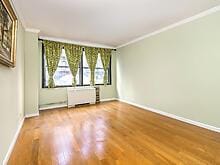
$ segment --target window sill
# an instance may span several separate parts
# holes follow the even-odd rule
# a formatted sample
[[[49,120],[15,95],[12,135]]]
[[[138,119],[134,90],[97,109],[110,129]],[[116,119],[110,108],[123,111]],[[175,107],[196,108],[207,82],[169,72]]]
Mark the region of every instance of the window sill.
[[[73,87],[71,86],[57,86],[53,88],[48,88],[48,86],[44,86],[46,87],[40,87],[43,89],[51,89],[64,88]],[[78,85],[75,87],[87,87],[91,85],[89,85]],[[97,84],[94,86],[104,86],[104,84]],[[109,83],[109,84],[106,85],[108,86],[113,85]]]

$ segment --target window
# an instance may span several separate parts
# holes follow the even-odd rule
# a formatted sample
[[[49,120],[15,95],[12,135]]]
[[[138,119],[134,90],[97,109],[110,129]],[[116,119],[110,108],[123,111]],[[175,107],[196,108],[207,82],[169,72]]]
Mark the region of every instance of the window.
[[[70,70],[65,52],[65,51],[63,48],[61,55],[57,70],[56,71],[54,76],[54,80],[56,87],[68,87],[72,86],[72,78],[73,78]],[[88,66],[84,50],[83,52],[79,68],[76,78],[77,84],[77,86],[86,86],[90,85],[90,70]],[[99,53],[98,57],[95,72],[95,81],[96,85],[103,85],[104,70],[103,67],[100,55]],[[43,48],[42,51],[43,56],[42,61],[42,86],[43,88],[47,88],[48,86],[48,81],[49,77],[48,74],[46,58],[44,52]],[[111,83],[111,58],[110,61],[110,65],[108,71],[108,85],[112,84]]]
[[[100,54],[98,56],[95,72],[95,83],[97,84],[101,84],[103,83],[104,71],[101,59]],[[88,66],[85,54],[85,52],[83,52],[83,85],[89,85],[90,83],[90,70]],[[109,79],[109,76],[108,77]]]

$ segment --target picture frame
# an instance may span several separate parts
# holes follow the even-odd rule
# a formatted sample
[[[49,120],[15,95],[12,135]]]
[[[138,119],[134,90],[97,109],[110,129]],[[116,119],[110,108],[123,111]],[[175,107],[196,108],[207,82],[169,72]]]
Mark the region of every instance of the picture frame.
[[[15,67],[16,59],[16,47],[17,35],[16,37],[17,29],[17,18],[15,13],[9,0],[0,0],[0,63],[9,67]]]

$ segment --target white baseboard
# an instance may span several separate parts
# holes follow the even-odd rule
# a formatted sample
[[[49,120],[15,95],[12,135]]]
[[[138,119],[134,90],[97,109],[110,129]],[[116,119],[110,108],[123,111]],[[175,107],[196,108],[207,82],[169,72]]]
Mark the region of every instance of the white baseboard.
[[[54,104],[51,104],[45,105],[39,108],[40,111],[52,109],[59,108],[63,108],[67,107],[67,103],[58,103]],[[106,99],[101,99],[100,102],[104,102],[109,101],[117,100],[117,98],[108,98]]]
[[[36,117],[34,116],[39,116],[39,113],[34,113],[36,114],[29,114],[25,115],[25,116],[20,122],[16,132],[10,145],[7,153],[6,154],[6,155],[3,161],[3,165],[7,165],[9,159],[15,145],[19,134],[24,122],[25,118]]]
[[[8,152],[7,152],[2,164],[5,165],[7,165],[8,162],[11,154],[15,145],[19,134],[24,122],[25,118],[36,117],[34,116],[39,116],[39,113],[34,113],[36,114],[31,114],[25,115],[25,116],[20,122],[16,132],[11,143],[9,147]]]
[[[117,100],[117,98],[108,98],[107,99],[103,99],[99,100],[102,102],[111,101]]]
[[[161,115],[175,119],[186,123],[194,125],[200,127],[213,131],[220,133],[220,128],[206,124],[196,121],[195,121],[182,117],[169,113],[159,110],[149,107],[134,103],[126,100],[120,99],[117,100],[123,102],[124,102],[131,105],[141,108],[145,110],[147,110]]]
[[[67,104],[58,104],[54,105],[42,107],[39,108],[40,111],[46,110],[59,108],[63,108],[67,107]]]
[[[39,116],[39,111],[38,113],[30,114],[26,114],[25,117],[26,118],[34,117]]]
[[[16,132],[10,145],[7,153],[6,154],[6,155],[3,161],[3,165],[7,165],[8,162],[11,154],[16,143],[18,136],[23,125],[24,121],[25,118],[23,118],[20,122]]]

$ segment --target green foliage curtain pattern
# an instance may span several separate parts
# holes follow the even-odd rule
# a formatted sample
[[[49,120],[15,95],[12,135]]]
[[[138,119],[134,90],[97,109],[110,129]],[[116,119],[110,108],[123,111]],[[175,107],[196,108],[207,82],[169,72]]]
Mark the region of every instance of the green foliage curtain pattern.
[[[98,56],[98,48],[90,47],[85,47],[85,53],[87,62],[91,73],[90,80],[90,85],[93,86],[95,85],[95,82],[94,77],[96,65]]]
[[[42,43],[44,43],[45,53],[48,69],[48,73],[49,77],[48,82],[48,88],[52,88],[55,87],[54,79],[53,78],[55,73],[57,69],[58,64],[60,59],[62,48],[62,47],[61,43],[50,41],[46,41],[46,40]]]
[[[72,86],[76,87],[76,77],[78,70],[78,68],[82,54],[82,47],[78,45],[66,44],[64,46],[66,55],[67,57],[68,63],[73,77]]]
[[[103,64],[104,72],[103,82],[106,87],[108,80],[107,73],[109,66],[111,55],[111,49],[100,49],[100,53],[102,64]]]

